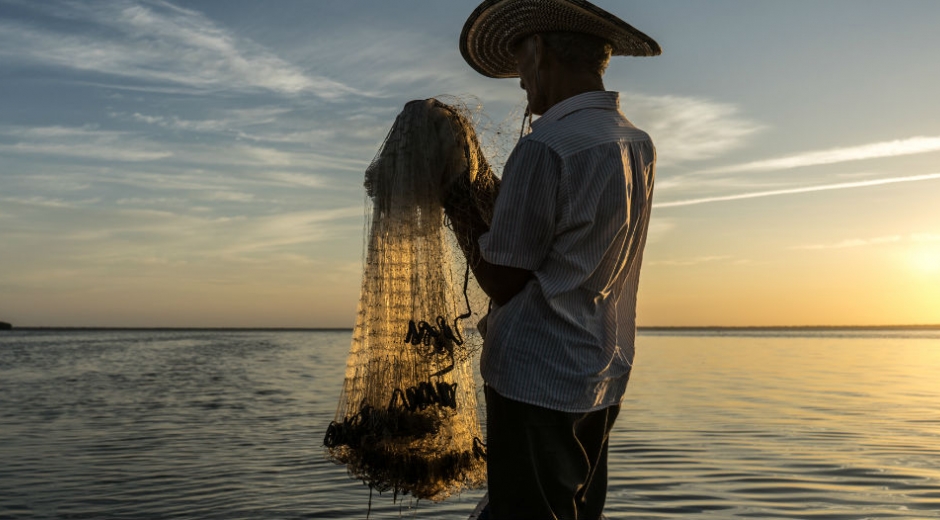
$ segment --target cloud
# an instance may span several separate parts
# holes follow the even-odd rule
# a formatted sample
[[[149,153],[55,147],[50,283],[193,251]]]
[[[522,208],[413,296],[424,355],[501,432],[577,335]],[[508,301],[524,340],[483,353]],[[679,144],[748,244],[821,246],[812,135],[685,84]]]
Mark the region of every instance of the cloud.
[[[291,112],[291,108],[281,107],[256,107],[245,109],[229,109],[222,111],[221,117],[201,119],[183,119],[177,116],[149,115],[136,112],[130,115],[130,120],[169,129],[198,132],[236,132],[242,137],[242,129],[280,123],[279,117]],[[112,113],[111,117],[121,117],[127,115],[119,113]]]
[[[306,174],[285,172],[267,172],[261,175],[269,179],[276,183],[291,186],[296,186],[310,188],[322,188],[327,185],[326,181],[320,176]]]
[[[813,250],[822,250],[852,248],[902,242],[903,241],[918,243],[931,242],[936,242],[940,241],[940,234],[928,233],[913,233],[908,235],[893,235],[861,239],[860,238],[844,239],[837,242],[830,243],[802,245],[793,247],[790,249]]]
[[[462,61],[454,62],[452,54],[434,50],[454,43],[450,40],[442,41],[426,33],[411,31],[387,29],[381,26],[359,26],[352,28],[344,26],[339,30],[322,31],[312,36],[309,47],[319,49],[343,49],[342,56],[338,59],[335,51],[307,53],[305,57],[313,70],[342,70],[342,74],[358,84],[372,85],[383,91],[386,97],[394,90],[414,89],[415,85],[425,89],[430,85],[447,90],[466,88],[467,71]]]
[[[83,172],[81,175],[90,182],[126,186],[151,190],[179,191],[186,192],[187,197],[192,196],[192,192],[204,191],[209,192],[229,190],[237,186],[242,186],[249,183],[242,179],[232,176],[225,176],[220,173],[195,170],[182,171],[169,174],[153,171],[127,170],[116,171],[108,168],[97,171]]]
[[[168,85],[182,86],[195,92],[217,90],[253,91],[260,90],[286,94],[309,93],[324,99],[337,99],[352,94],[361,95],[365,93],[333,79],[307,73],[251,41],[237,36],[197,11],[178,7],[167,2],[118,0],[113,2],[41,4],[49,15],[64,18],[68,24],[41,26],[14,21],[0,21],[0,58],[7,61],[89,71],[151,84],[158,88]]]
[[[706,197],[674,201],[654,203],[654,207],[663,208],[685,206],[716,202],[792,194],[865,187],[897,183],[906,182],[915,182],[940,179],[940,173],[900,177],[893,177],[863,181],[832,184],[763,191],[719,196]]]
[[[685,259],[661,260],[654,260],[647,263],[649,265],[676,266],[689,266],[731,259],[732,257],[724,255],[711,255],[709,256],[702,256],[693,258]]]
[[[0,200],[9,204],[14,204],[26,206],[33,206],[47,208],[53,208],[74,209],[97,203],[100,199],[78,200],[66,200],[55,198],[36,196],[28,197],[2,197]]]
[[[861,187],[900,182],[907,182],[934,179],[934,175],[919,175],[870,180],[848,181],[848,179],[870,177],[872,173],[842,173],[831,175],[836,180],[846,180],[846,182],[816,186],[792,188],[792,175],[785,180],[778,176],[775,180],[760,176],[748,175],[753,173],[782,171],[798,168],[934,152],[940,151],[940,137],[915,137],[854,146],[806,152],[768,159],[706,169],[683,175],[667,177],[656,185],[661,190],[681,190],[687,192],[694,190],[702,196],[691,199],[660,203],[657,207],[667,207],[816,191]],[[728,195],[710,194],[730,191],[732,188],[745,193]]]
[[[15,142],[11,144],[0,144],[0,152],[43,155],[50,155],[97,159],[112,161],[152,161],[173,156],[172,152],[159,145],[125,132],[100,130],[86,127],[73,127],[47,126],[45,127],[14,127],[0,128],[0,134],[12,138]]]
[[[93,201],[66,201],[35,197],[29,198],[3,197],[0,201],[13,222],[5,232],[5,239],[26,251],[45,251],[46,256],[64,256],[85,262],[109,261],[154,256],[171,261],[179,261],[240,258],[260,254],[264,256],[270,253],[303,254],[312,258],[323,252],[308,249],[307,244],[327,239],[345,237],[351,229],[361,230],[364,209],[361,204],[324,209],[278,212],[273,214],[218,216],[188,214],[166,208],[179,201],[172,199],[161,200],[131,199],[121,200],[116,208],[98,204]],[[131,207],[158,202],[161,208]],[[35,244],[42,244],[42,248],[34,249]]]
[[[762,130],[764,126],[741,116],[736,106],[693,97],[668,96],[654,96],[624,92],[621,97],[621,106],[630,119],[652,136],[657,148],[658,165],[663,166],[718,157],[742,146],[751,137]]]
[[[204,200],[231,202],[252,202],[255,198],[254,194],[234,191],[215,191],[217,192],[212,192],[205,195]]]
[[[351,158],[333,155],[336,149],[331,150],[329,155],[291,147],[278,147],[276,142],[266,146],[259,142],[251,143],[230,140],[213,144],[194,142],[157,143],[131,132],[104,130],[88,127],[72,127],[50,126],[46,127],[0,127],[0,136],[8,136],[13,143],[0,144],[0,154],[28,154],[40,156],[53,156],[97,160],[106,165],[116,162],[170,161],[177,170],[182,165],[201,167],[229,174],[234,171],[254,170],[250,175],[260,177],[259,181],[283,183],[289,178],[255,173],[260,169],[275,168],[281,171],[296,169],[295,174],[300,175],[315,171],[363,172],[371,159]],[[289,179],[295,184],[305,179],[296,176]]]
[[[917,242],[940,242],[940,234],[930,233],[916,233],[911,235],[911,239]]]
[[[317,241],[325,237],[327,229],[323,224],[343,219],[363,216],[364,210],[360,205],[328,210],[316,210],[293,212],[253,219],[240,227],[248,239],[238,239],[223,249],[226,254],[241,254],[280,249],[287,246],[292,246]]]
[[[662,240],[676,228],[676,222],[666,218],[661,218],[658,216],[650,221],[647,236],[647,243],[650,244],[658,242]]]
[[[940,137],[925,137],[921,136],[904,139],[873,143],[863,145],[807,152],[770,159],[750,162],[742,164],[722,167],[705,170],[697,173],[703,174],[722,173],[766,172],[804,167],[899,156],[927,153],[940,151]]]
[[[223,173],[228,168],[243,169],[255,167],[260,168],[276,168],[280,171],[292,168],[305,173],[312,171],[330,171],[353,172],[360,174],[365,171],[371,159],[363,159],[349,158],[299,150],[290,150],[264,146],[258,146],[240,143],[210,146],[201,145],[186,147],[180,145],[181,149],[175,152],[179,161],[195,165],[202,165]]]
[[[864,239],[845,239],[838,242],[825,244],[814,244],[798,246],[793,247],[792,249],[817,250],[839,249],[859,247],[899,242],[905,238],[900,235],[887,236]]]
[[[108,115],[114,119],[150,125],[169,130],[176,134],[190,132],[229,142],[236,140],[255,145],[267,145],[282,149],[328,150],[330,156],[365,157],[371,158],[377,145],[386,134],[394,118],[394,113],[383,118],[381,114],[372,113],[367,115],[356,114],[354,110],[341,112],[279,107],[258,107],[251,109],[236,109],[216,110],[204,119],[186,119],[173,115],[153,115],[136,112],[132,113],[112,112]],[[143,128],[143,132],[153,132],[151,128]],[[322,124],[330,120],[335,124]]]

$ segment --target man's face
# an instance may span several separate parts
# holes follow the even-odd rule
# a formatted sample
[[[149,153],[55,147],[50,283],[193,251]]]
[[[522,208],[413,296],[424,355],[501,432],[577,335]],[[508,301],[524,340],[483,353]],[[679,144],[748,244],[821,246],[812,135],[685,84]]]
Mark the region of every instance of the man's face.
[[[533,114],[540,115],[544,113],[543,93],[539,91],[540,85],[538,70],[539,55],[537,38],[533,35],[521,41],[514,50],[517,71],[520,77],[520,87],[526,91],[529,108]]]

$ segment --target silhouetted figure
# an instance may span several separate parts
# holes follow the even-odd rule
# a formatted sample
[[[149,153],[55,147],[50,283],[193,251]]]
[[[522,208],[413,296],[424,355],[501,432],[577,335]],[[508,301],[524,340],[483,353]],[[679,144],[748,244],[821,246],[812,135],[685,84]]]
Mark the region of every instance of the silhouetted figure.
[[[563,518],[600,519],[607,491],[608,436],[617,416],[633,363],[637,286],[652,202],[656,152],[648,135],[631,124],[619,110],[619,93],[605,91],[602,77],[611,55],[655,56],[662,51],[653,39],[585,0],[486,0],[470,15],[460,37],[460,51],[470,66],[487,77],[519,78],[528,100],[528,113],[540,116],[529,134],[521,138],[506,163],[489,228],[472,236],[467,257],[478,282],[494,302],[486,322],[481,368],[486,390],[489,510],[492,520],[521,520]],[[452,216],[455,231],[465,236],[485,226]]]

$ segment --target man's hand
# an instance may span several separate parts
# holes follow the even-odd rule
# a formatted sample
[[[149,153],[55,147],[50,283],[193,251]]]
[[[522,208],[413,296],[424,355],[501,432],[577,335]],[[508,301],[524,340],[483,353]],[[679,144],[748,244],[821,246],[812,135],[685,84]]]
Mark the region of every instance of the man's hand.
[[[460,116],[451,108],[428,99],[429,114],[437,131],[441,150],[443,171],[441,181],[442,200],[445,211],[451,223],[458,242],[480,286],[489,297],[499,305],[503,305],[522,290],[533,274],[528,270],[489,263],[482,258],[478,243],[478,238],[490,228],[479,211],[478,202],[486,202],[488,213],[492,211],[499,182],[498,178],[493,178],[494,185],[484,193],[476,192],[481,187],[475,185],[476,177],[480,170],[485,170],[489,177],[493,177],[474,136],[468,134],[469,129],[453,123],[452,119]],[[486,201],[480,201],[480,197],[486,197]]]
[[[469,211],[463,211],[451,204],[445,204],[445,210],[451,223],[458,242],[471,269],[477,281],[486,294],[498,305],[504,305],[523,289],[533,275],[531,271],[524,269],[490,263],[483,258],[479,248],[479,237],[490,229],[477,210]]]

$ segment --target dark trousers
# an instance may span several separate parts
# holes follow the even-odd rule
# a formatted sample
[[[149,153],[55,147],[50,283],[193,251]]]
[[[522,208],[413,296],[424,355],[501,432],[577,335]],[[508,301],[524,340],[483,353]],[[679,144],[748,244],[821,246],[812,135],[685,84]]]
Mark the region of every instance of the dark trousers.
[[[503,397],[486,386],[488,487],[489,491],[489,512],[491,520],[599,520],[605,503],[607,490],[607,462],[609,433],[620,409],[619,405],[588,413],[561,412],[523,403]]]

